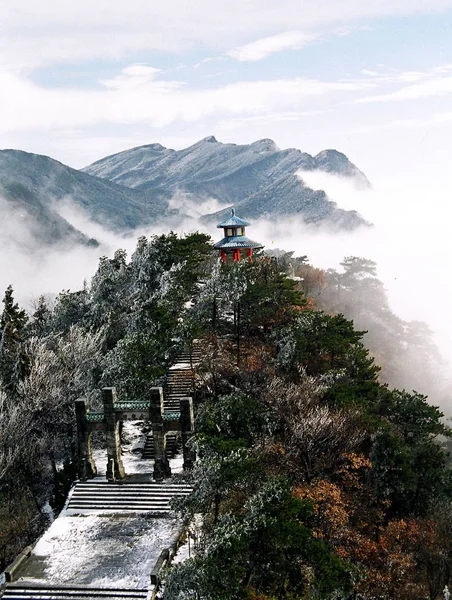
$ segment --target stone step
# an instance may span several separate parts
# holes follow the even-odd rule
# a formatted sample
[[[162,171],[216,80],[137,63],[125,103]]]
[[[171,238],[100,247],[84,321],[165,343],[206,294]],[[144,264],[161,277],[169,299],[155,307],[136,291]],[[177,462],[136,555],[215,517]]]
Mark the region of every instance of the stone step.
[[[179,369],[177,365],[175,365],[170,369],[172,370],[168,371],[167,378],[183,378],[187,379],[193,377],[193,372],[189,369],[180,367]]]
[[[154,440],[151,432],[146,439],[145,445],[143,449],[142,455],[142,459],[146,460],[155,459],[154,444]],[[166,450],[167,458],[173,458],[177,454],[178,448],[177,440],[176,435],[168,434],[166,437],[167,443]]]
[[[193,377],[193,371],[190,371],[190,369],[183,369],[181,366],[180,370],[175,364],[171,370],[172,371],[168,371],[167,376],[168,378],[175,377],[181,377],[186,378]]]
[[[121,512],[170,512],[170,500],[177,496],[188,495],[192,490],[191,486],[185,484],[157,483],[119,483],[97,482],[78,482],[73,490],[67,506],[67,511],[99,511],[103,510]]]
[[[57,586],[35,585],[21,584],[17,583],[15,584],[9,584],[1,596],[2,600],[101,600],[130,600],[134,599],[143,600],[147,598],[148,592],[146,589],[99,588],[94,588],[74,586]]]

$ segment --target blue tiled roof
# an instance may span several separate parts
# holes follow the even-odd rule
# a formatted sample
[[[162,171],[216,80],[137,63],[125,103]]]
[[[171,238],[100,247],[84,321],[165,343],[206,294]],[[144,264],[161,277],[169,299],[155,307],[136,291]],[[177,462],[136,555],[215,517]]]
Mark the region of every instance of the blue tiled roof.
[[[217,228],[236,227],[243,227],[248,226],[251,224],[250,223],[235,216],[235,214],[231,214],[231,216],[225,221],[217,225]]]
[[[256,249],[259,248],[263,248],[263,245],[251,240],[245,236],[234,236],[232,237],[226,237],[221,240],[213,246],[217,249],[229,249],[252,248]]]

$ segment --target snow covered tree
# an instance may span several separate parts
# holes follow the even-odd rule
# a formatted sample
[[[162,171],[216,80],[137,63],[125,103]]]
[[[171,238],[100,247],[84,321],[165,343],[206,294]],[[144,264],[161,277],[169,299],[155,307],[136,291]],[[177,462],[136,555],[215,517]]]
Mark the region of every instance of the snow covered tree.
[[[17,398],[17,389],[20,382],[26,375],[29,367],[29,357],[25,349],[25,342],[27,334],[27,329],[28,317],[25,311],[14,301],[12,285],[7,287],[3,301],[4,307],[0,321],[0,379],[3,389],[11,399]]]

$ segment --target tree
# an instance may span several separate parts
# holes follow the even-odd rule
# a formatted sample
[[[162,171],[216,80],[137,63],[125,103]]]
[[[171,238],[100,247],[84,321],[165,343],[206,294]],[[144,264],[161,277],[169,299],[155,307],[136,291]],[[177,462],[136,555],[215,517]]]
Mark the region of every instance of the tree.
[[[64,290],[58,295],[52,317],[52,329],[66,334],[73,325],[82,326],[88,326],[89,322],[88,318],[90,307],[90,295],[85,282],[84,289],[73,292],[69,290]]]
[[[41,337],[49,333],[50,328],[51,312],[48,307],[45,297],[42,294],[38,299],[35,311],[32,316],[30,327],[31,335],[35,335]]]
[[[366,437],[367,433],[364,422],[356,409],[332,408],[324,399],[328,386],[328,379],[309,376],[303,372],[300,376],[300,382],[287,384],[280,378],[274,378],[269,384],[264,396],[265,401],[271,410],[270,414],[273,421],[273,439],[276,443],[274,459],[284,468],[284,472],[289,474],[294,481],[309,481],[316,477],[330,474],[342,459],[343,455],[358,448]]]
[[[3,300],[4,308],[0,321],[0,379],[4,390],[11,399],[16,398],[19,382],[24,378],[27,373],[29,364],[29,358],[25,350],[24,345],[26,337],[26,327],[28,322],[28,318],[25,311],[14,301],[12,286],[8,286]]]
[[[171,362],[163,344],[153,334],[145,332],[139,333],[131,333],[122,338],[108,354],[105,360],[101,384],[110,387],[115,386],[122,400],[143,400],[148,397],[149,389],[155,380],[163,375]]]
[[[309,525],[313,512],[309,502],[291,497],[289,484],[285,480],[270,479],[263,482],[259,489],[246,501],[240,512],[224,515],[199,556],[170,572],[165,588],[164,598],[178,599],[191,597],[208,600],[220,600],[246,598],[249,592],[280,599],[303,597],[330,598],[333,593],[343,593],[350,589],[348,569],[324,542],[315,539]]]

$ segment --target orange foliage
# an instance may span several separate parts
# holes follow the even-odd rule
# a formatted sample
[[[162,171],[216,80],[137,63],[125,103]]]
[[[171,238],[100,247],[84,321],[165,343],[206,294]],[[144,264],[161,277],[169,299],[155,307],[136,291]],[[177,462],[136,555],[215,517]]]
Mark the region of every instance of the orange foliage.
[[[319,479],[293,489],[293,495],[298,498],[311,500],[314,508],[316,519],[314,535],[332,545],[339,557],[357,567],[355,591],[367,598],[383,598],[405,600],[424,596],[427,592],[427,585],[424,571],[419,568],[419,554],[424,546],[435,547],[438,543],[438,537],[433,522],[426,519],[412,519],[392,521],[385,525],[383,520],[386,505],[378,505],[365,483],[365,477],[371,466],[370,461],[363,455],[352,453],[347,455],[333,482]]]

